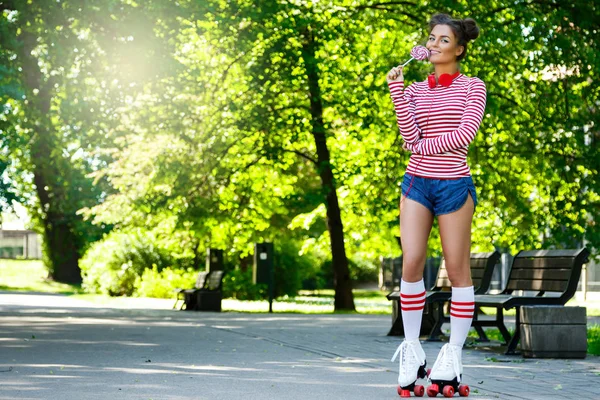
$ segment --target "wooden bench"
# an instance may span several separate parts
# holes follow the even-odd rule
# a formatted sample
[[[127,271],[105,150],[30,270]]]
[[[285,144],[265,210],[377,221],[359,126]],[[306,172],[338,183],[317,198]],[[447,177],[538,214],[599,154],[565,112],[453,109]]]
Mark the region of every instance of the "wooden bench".
[[[225,272],[218,270],[209,272],[203,271],[199,273],[193,289],[178,290],[176,301],[173,308],[177,308],[178,301],[184,300],[179,308],[184,310],[205,311],[221,311],[222,291],[222,280]]]
[[[426,293],[426,303],[421,326],[420,336],[428,335],[428,341],[437,341],[442,333],[441,329],[444,322],[449,321],[449,317],[444,316],[444,304],[451,299],[451,285],[445,265],[445,261],[442,261],[437,276],[435,285]],[[485,253],[471,253],[470,262],[472,279],[476,294],[482,294],[487,292],[490,286],[491,281],[494,268],[500,257],[500,253],[496,251]],[[398,290],[387,295],[388,300],[392,300],[392,326],[388,334],[392,336],[404,334],[400,309],[400,294]],[[484,334],[482,328],[476,327],[478,331]]]
[[[520,338],[521,325],[520,318],[520,307],[524,306],[547,305],[559,305],[564,306],[575,294],[580,277],[583,264],[588,261],[589,251],[585,248],[573,250],[551,250],[521,251],[515,257],[511,266],[505,290],[498,294],[489,295],[479,294],[475,296],[475,307],[491,307],[496,308],[496,318],[492,320],[479,320],[476,312],[473,322],[473,327],[477,326],[480,338],[486,340],[485,333],[481,336],[481,327],[493,326],[499,329],[507,345],[506,354],[515,354],[515,350]],[[507,310],[516,308],[515,327],[515,333],[511,336],[504,323],[503,310]]]

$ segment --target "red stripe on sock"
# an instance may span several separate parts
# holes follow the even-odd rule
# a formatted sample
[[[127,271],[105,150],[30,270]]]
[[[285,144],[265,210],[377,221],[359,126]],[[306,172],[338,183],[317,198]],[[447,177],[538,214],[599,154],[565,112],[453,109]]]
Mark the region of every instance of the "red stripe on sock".
[[[425,296],[426,292],[426,291],[421,292],[423,293],[415,294],[408,294],[400,293],[401,297],[408,298],[414,298],[418,297]]]
[[[413,304],[417,304],[424,303],[425,301],[425,299],[420,299],[422,300],[410,301],[401,300],[401,304],[404,305]]]
[[[456,314],[451,312],[450,314],[452,317],[463,318],[473,318],[473,317],[472,313],[471,315],[462,315]]]
[[[424,306],[420,307],[401,307],[402,311],[419,311],[424,309]]]
[[[450,310],[450,313],[458,314],[463,315],[471,315],[471,317],[474,313],[473,312],[457,310]]]
[[[469,308],[470,307],[452,307],[451,305],[451,311],[456,311],[469,312],[473,313],[475,311],[473,307]]]
[[[473,302],[465,302],[451,301],[451,304],[461,306],[473,306],[476,304]]]

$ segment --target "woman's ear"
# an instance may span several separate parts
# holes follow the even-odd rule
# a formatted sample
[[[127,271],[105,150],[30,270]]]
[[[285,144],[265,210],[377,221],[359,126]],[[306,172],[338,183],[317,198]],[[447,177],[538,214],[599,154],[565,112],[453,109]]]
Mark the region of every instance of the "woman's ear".
[[[455,52],[455,54],[457,57],[461,55],[464,51],[464,46],[458,46]]]

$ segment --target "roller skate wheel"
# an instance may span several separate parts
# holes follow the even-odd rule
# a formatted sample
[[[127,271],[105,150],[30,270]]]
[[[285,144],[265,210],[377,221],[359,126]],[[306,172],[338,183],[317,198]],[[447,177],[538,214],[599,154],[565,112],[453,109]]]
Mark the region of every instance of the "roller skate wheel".
[[[431,384],[427,389],[427,393],[428,397],[436,397],[439,392],[439,386],[436,384]]]
[[[458,388],[459,395],[462,397],[466,397],[469,396],[470,390],[469,386],[465,385],[460,385]]]
[[[424,386],[420,385],[416,385],[414,388],[414,393],[416,397],[422,397],[424,396],[425,390]]]
[[[410,396],[410,391],[406,389],[402,389],[402,387],[400,386],[398,386],[398,390],[397,390],[400,397],[405,398],[409,398]]]
[[[453,397],[455,392],[453,387],[451,386],[445,386],[443,390],[443,393],[444,397],[449,398]]]

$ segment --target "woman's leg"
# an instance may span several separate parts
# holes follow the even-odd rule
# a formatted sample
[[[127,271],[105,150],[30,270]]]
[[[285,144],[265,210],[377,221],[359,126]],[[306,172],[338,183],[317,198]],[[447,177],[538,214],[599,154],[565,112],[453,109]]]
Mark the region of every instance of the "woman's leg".
[[[406,341],[418,339],[419,335],[425,301],[425,289],[423,279],[423,272],[426,258],[428,238],[433,224],[433,214],[428,208],[417,202],[403,197],[400,206],[400,218],[401,240],[403,257],[402,266],[402,278],[400,290],[401,296],[401,310]]]
[[[469,194],[466,202],[458,211],[448,214],[438,216],[441,240],[445,262],[449,278],[452,284],[451,315],[451,331],[450,344],[462,347],[465,341],[472,322],[474,307],[474,292],[471,278],[470,263],[471,229],[474,207],[473,198]]]
[[[422,280],[427,247],[427,242],[433,221],[433,214],[428,208],[419,203],[404,197],[400,204],[401,241],[403,254],[403,266],[402,279],[400,287],[400,302],[405,338],[392,358],[392,362],[399,356],[399,374],[398,381],[400,388],[400,396],[409,398],[410,389],[417,379],[426,377],[426,356],[418,340],[425,301],[426,291]]]
[[[459,210],[452,213],[438,216],[438,220],[445,262],[449,278],[452,284],[451,313],[451,334],[449,343],[442,347],[429,376],[433,384],[427,389],[429,395],[439,390],[434,388],[439,382],[452,381],[458,384],[462,379],[462,347],[465,341],[472,321],[474,309],[474,293],[471,278],[470,265],[471,226],[474,207],[473,199],[469,195],[465,204]]]

